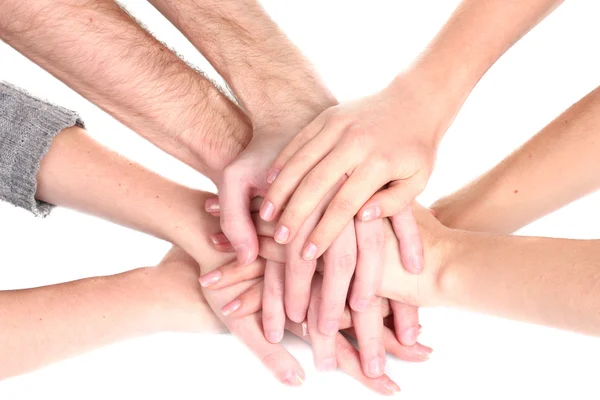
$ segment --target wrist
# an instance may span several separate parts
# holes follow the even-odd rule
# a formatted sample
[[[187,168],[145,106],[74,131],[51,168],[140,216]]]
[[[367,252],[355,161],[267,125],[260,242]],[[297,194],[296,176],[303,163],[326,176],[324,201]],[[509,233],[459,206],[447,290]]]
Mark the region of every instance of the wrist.
[[[460,265],[462,264],[473,248],[472,244],[473,236],[470,232],[459,230],[448,229],[448,234],[443,240],[443,255],[436,276],[434,287],[434,301],[436,305],[443,306],[455,306],[456,293],[461,292],[461,282],[462,282]]]
[[[249,112],[255,134],[261,134],[264,132],[289,132],[295,134],[306,126],[327,108],[334,106],[338,103],[334,96],[322,85],[313,86],[307,85],[295,85],[291,84],[286,90],[281,90],[277,97],[278,101],[274,102],[260,103],[264,105],[253,112]]]
[[[209,94],[206,106],[201,109],[197,107],[189,107],[194,112],[189,112],[182,116],[178,124],[170,129],[177,131],[173,134],[180,147],[188,149],[193,162],[188,164],[202,173],[215,182],[219,179],[223,168],[236,158],[252,139],[252,125],[248,118],[241,109],[216,89],[213,88],[216,93]]]
[[[180,247],[194,259],[198,261],[206,250],[211,248],[209,241],[210,234],[219,232],[218,219],[213,217],[204,211],[204,202],[214,194],[182,187],[180,192],[173,196],[173,200],[171,206],[172,213],[164,218],[163,229],[163,237],[170,242]]]

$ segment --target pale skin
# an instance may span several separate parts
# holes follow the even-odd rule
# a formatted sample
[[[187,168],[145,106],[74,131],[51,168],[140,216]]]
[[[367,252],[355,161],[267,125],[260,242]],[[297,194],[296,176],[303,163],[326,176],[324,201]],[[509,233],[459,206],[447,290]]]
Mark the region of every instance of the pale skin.
[[[250,120],[239,108],[208,81],[146,32],[112,0],[87,1],[5,0],[0,18],[0,38],[151,142],[215,181],[226,200],[222,224],[226,233],[238,248],[238,258],[247,264],[253,261],[258,250],[254,229],[243,206],[255,192],[266,191],[266,171],[279,152],[299,130],[322,111],[336,102],[309,63],[255,1],[180,1],[156,0],[151,2],[184,33],[226,79]],[[353,310],[374,313],[370,304],[380,302],[373,294],[381,273],[379,265],[356,260],[356,233],[349,223],[341,240],[327,254],[328,266],[323,288],[325,295],[319,313],[319,326],[329,335],[330,353],[335,351],[334,341],[352,274],[356,269],[357,278],[352,288]],[[277,289],[285,278],[287,315],[297,322],[303,322],[309,302],[313,263],[302,260],[299,254],[305,240],[299,235],[286,263],[287,275],[278,273],[282,265],[269,265],[265,287],[266,298],[263,319],[266,336],[275,344],[282,338],[286,319],[283,292]],[[411,345],[417,341],[418,316],[416,308],[392,302],[396,314],[405,316],[397,319],[396,332],[403,344]],[[372,341],[373,352],[382,362],[383,342]],[[371,324],[369,337],[381,337],[382,324]],[[374,224],[368,234],[383,237],[382,226]],[[384,366],[380,362],[370,376],[382,375]],[[316,211],[314,225],[321,215]],[[307,224],[306,235],[313,228]],[[241,178],[247,185],[238,185]]]
[[[398,215],[400,220],[395,229],[402,245],[403,262],[411,271],[421,271],[423,264],[422,250],[414,219],[408,207],[425,187],[433,168],[438,144],[476,83],[499,57],[561,2],[557,0],[512,1],[497,0],[464,0],[435,38],[411,66],[379,93],[354,102],[331,107],[304,128],[281,153],[270,168],[269,176],[275,177],[265,197],[260,214],[267,221],[279,220],[274,239],[283,245],[294,239],[302,224],[342,176],[347,175],[348,179],[330,203],[317,227],[311,232],[302,250],[304,260],[314,260],[322,255],[348,222],[356,216],[364,222],[384,217]]]
[[[425,270],[419,277],[407,273],[399,266],[398,245],[388,239],[393,235],[391,226],[386,227],[386,246],[383,283],[379,295],[421,306],[452,306],[479,311],[503,317],[566,329],[590,335],[600,336],[600,297],[598,293],[600,278],[599,240],[579,240],[510,236],[505,235],[576,199],[600,188],[597,149],[600,138],[600,89],[597,88],[567,110],[497,166],[464,188],[434,204],[433,214],[416,205],[416,213],[425,247]],[[265,239],[275,234],[276,225],[256,218],[258,234],[265,237],[263,257],[279,259],[283,256],[284,250],[276,247],[274,239]],[[254,294],[249,292],[238,299],[249,304],[240,315],[253,311]],[[236,281],[236,271],[231,271],[228,265],[219,270],[231,283]],[[462,229],[470,229],[495,233],[471,232]],[[445,227],[432,214],[436,215]]]
[[[176,243],[184,248],[200,262],[200,269],[192,258],[179,249],[156,269],[145,268],[112,277],[96,278],[42,288],[0,293],[4,306],[1,312],[17,322],[19,329],[3,329],[4,343],[12,343],[10,347],[1,348],[0,352],[21,352],[27,355],[15,364],[6,364],[3,376],[10,376],[86,350],[128,337],[164,330],[213,331],[216,327],[227,328],[245,344],[283,384],[298,386],[305,377],[301,366],[281,345],[267,342],[260,325],[260,312],[250,315],[244,319],[234,319],[221,312],[222,307],[248,288],[248,282],[218,291],[200,291],[199,274],[209,272],[232,258],[213,249],[208,237],[220,230],[218,222],[199,207],[211,194],[182,187],[157,175],[103,147],[89,137],[82,128],[74,127],[63,131],[54,139],[51,148],[42,161],[38,177],[37,199],[86,212]],[[339,333],[335,339],[336,364],[364,384],[382,394],[390,394],[400,389],[386,374],[372,379],[362,372],[360,354]],[[386,331],[384,346],[387,351],[404,359],[414,361],[425,361],[432,350],[420,345],[409,347],[402,346],[391,331]],[[302,337],[302,325],[286,323],[286,329]],[[33,307],[50,294],[56,300],[39,307]],[[350,316],[346,311],[341,326],[344,330],[351,325]],[[72,332],[86,331],[86,335],[61,335],[67,328]],[[72,329],[80,324],[97,328],[92,331]],[[389,314],[389,308],[382,308],[378,313],[379,320]],[[47,348],[42,351],[33,351],[42,341]],[[71,310],[68,322],[64,320],[64,308]],[[106,293],[116,302],[106,302]],[[219,318],[207,310],[210,306]],[[32,352],[21,347],[33,346]],[[265,263],[260,257],[255,263]]]
[[[255,0],[199,1],[151,0],[152,4],[185,35],[225,79],[252,123],[253,137],[246,149],[223,170],[223,180],[217,182],[220,195],[219,213],[224,234],[235,250],[240,264],[248,266],[258,255],[258,240],[248,209],[251,199],[265,194],[268,187],[267,170],[279,153],[298,131],[325,109],[337,103],[310,63],[290,41]],[[351,291],[350,304],[354,311],[367,313],[373,320],[378,317],[377,309],[380,299],[374,296],[381,272],[378,253],[382,250],[383,227],[381,223],[372,224],[359,235],[353,224],[349,222],[325,256],[325,269],[317,323],[325,343],[315,349],[316,366],[323,371],[335,369],[335,340],[353,274],[355,278]],[[266,338],[273,343],[280,342],[287,317],[299,323],[305,320],[311,297],[312,279],[316,263],[301,259],[301,250],[308,234],[317,224],[322,214],[322,209],[316,209],[302,228],[302,232],[289,247],[285,263],[267,262],[264,282],[263,325]],[[382,323],[361,324],[358,318],[357,323],[365,328],[359,338],[380,338],[366,344],[370,360],[365,365],[365,372],[372,377],[381,376],[385,367]],[[418,316],[416,308],[392,302],[396,323],[396,333],[403,344],[412,345],[417,342]],[[217,203],[209,202],[206,211],[216,211]]]

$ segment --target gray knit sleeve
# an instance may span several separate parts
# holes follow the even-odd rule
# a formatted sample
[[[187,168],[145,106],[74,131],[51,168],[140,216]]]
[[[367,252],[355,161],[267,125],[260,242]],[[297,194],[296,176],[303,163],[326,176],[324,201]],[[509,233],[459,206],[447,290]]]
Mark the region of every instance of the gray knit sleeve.
[[[6,201],[14,205],[31,211],[34,215],[44,217],[48,215],[53,206],[47,203],[36,200],[35,195],[37,188],[37,176],[40,166],[40,162],[48,150],[54,137],[63,129],[76,125],[83,127],[83,123],[77,113],[36,98],[21,89],[0,80],[0,200]]]

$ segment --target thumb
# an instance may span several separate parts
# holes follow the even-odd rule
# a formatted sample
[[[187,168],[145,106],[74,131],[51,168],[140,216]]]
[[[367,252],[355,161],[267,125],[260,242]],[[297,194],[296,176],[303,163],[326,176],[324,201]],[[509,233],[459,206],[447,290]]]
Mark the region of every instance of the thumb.
[[[258,254],[258,240],[255,228],[250,213],[250,189],[248,184],[239,182],[241,180],[228,180],[222,185],[219,198],[220,206],[220,223],[223,232],[235,250],[237,257],[240,266],[248,265],[256,259]]]

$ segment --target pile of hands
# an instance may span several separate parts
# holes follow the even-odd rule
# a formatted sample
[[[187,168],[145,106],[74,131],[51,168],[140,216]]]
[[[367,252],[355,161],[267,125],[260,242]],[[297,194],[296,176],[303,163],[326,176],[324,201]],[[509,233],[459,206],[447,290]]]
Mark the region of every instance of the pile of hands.
[[[254,135],[247,147],[224,169],[217,182],[220,196],[206,199],[205,211],[215,217],[211,225],[217,230],[210,237],[211,246],[224,253],[236,253],[236,258],[216,268],[207,266],[200,255],[193,257],[200,262],[202,290],[207,302],[228,329],[251,349],[280,381],[289,385],[300,385],[306,376],[302,368],[280,343],[286,330],[312,343],[317,370],[332,371],[339,367],[371,388],[383,394],[399,392],[399,386],[384,373],[387,353],[408,361],[426,361],[433,350],[419,343],[418,306],[435,304],[437,278],[443,253],[437,244],[445,231],[430,211],[414,203],[414,198],[423,190],[431,172],[439,138],[448,125],[448,119],[421,118],[419,111],[429,97],[424,90],[413,90],[408,87],[390,89],[354,103],[313,107],[282,123],[253,124]],[[407,120],[429,121],[429,126],[419,125],[422,132],[403,134]],[[349,342],[347,336],[357,338],[358,350]],[[400,122],[399,114],[409,116]]]

